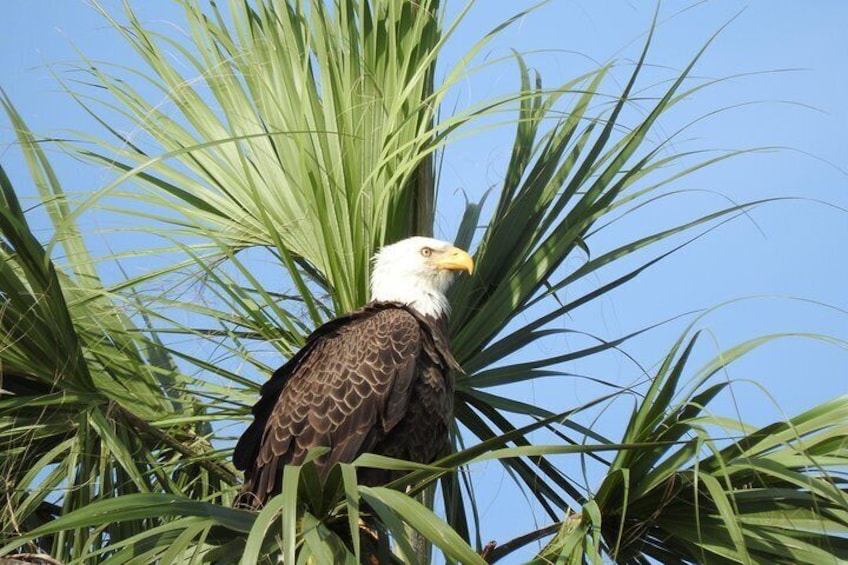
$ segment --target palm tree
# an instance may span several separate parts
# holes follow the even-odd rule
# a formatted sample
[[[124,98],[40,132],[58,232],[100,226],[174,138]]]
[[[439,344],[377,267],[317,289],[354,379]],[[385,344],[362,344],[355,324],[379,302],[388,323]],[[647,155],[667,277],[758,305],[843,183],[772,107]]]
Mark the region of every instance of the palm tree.
[[[84,83],[65,83],[67,93],[103,125],[106,137],[74,142],[37,139],[5,96],[3,103],[54,231],[47,241],[36,238],[9,178],[0,174],[0,297],[0,389],[0,440],[4,481],[1,555],[75,563],[220,562],[357,562],[370,555],[407,562],[431,560],[434,548],[452,563],[496,562],[532,542],[545,539],[533,562],[833,563],[848,556],[848,499],[842,476],[845,468],[848,401],[841,397],[785,421],[759,428],[711,413],[709,404],[731,385],[712,377],[747,352],[777,336],[741,343],[697,369],[689,361],[699,344],[696,318],[655,367],[641,371],[638,382],[581,404],[564,402],[552,410],[508,395],[506,386],[559,377],[567,361],[620,350],[624,342],[651,329],[542,357],[532,345],[575,331],[560,323],[570,312],[615,290],[713,228],[761,202],[741,203],[598,252],[594,242],[607,224],[651,206],[687,174],[737,153],[691,163],[655,131],[658,119],[704,85],[688,78],[701,53],[653,98],[634,100],[649,53],[650,35],[620,92],[609,95],[610,64],[548,89],[518,55],[514,58],[522,89],[449,116],[440,105],[497,28],[437,83],[434,64],[457,22],[447,22],[439,0],[231,3],[227,10],[183,0],[189,41],[147,30],[127,5],[123,24],[101,10],[145,62],[144,70],[111,69],[99,62],[83,61]],[[284,469],[283,492],[258,513],[230,508],[240,478],[229,462],[234,436],[241,430],[260,383],[281,358],[293,354],[312,327],[367,301],[369,257],[383,243],[433,230],[440,154],[453,140],[510,111],[516,134],[504,182],[482,202],[468,202],[453,239],[475,250],[476,275],[452,288],[451,344],[467,374],[458,375],[453,453],[429,467],[368,455],[340,467],[321,485],[311,464]],[[479,512],[474,467],[486,460],[502,465],[547,523],[522,525],[524,536],[486,546],[486,523]],[[42,148],[49,141],[114,174],[108,185],[79,197],[66,195]],[[136,233],[131,246],[97,258],[90,253],[80,219],[89,214],[118,219]],[[605,437],[580,420],[625,396],[635,402],[618,436]],[[357,465],[410,470],[386,488],[357,485]],[[391,538],[395,557],[358,526],[365,504]],[[588,487],[564,471],[562,455],[598,469],[598,482]],[[148,136],[143,143],[120,132],[125,120]],[[641,117],[626,128],[621,117],[635,107]],[[629,257],[643,258],[637,268],[617,268]],[[603,285],[580,285],[612,272]]]

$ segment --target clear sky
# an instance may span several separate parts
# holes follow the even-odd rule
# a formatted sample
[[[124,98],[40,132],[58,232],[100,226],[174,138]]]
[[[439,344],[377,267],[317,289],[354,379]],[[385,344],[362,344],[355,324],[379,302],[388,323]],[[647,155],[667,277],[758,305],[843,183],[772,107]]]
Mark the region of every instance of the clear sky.
[[[697,309],[751,296],[795,297],[826,304],[833,308],[782,298],[749,300],[724,307],[700,322],[712,344],[701,359],[756,335],[780,332],[816,332],[848,339],[848,106],[848,2],[837,0],[811,2],[718,0],[707,2],[662,2],[658,33],[649,58],[657,78],[673,76],[723,24],[730,22],[693,71],[698,78],[730,78],[682,102],[660,125],[665,134],[706,115],[679,137],[675,150],[781,148],[741,157],[680,181],[677,188],[703,191],[678,198],[639,217],[641,224],[628,226],[638,234],[719,206],[775,196],[799,196],[810,200],[771,203],[707,236],[638,279],[625,290],[573,316],[566,325],[609,338]],[[92,128],[92,124],[60,90],[44,64],[79,60],[73,46],[96,59],[133,64],[131,54],[93,9],[80,0],[30,0],[26,2],[4,2],[0,28],[0,83],[34,130],[44,135],[62,135],[63,130]],[[633,59],[639,52],[656,4],[629,0],[554,0],[510,28],[482,53],[480,60],[508,55],[511,47],[527,53],[549,87],[564,82],[598,62]],[[780,416],[781,410],[790,415],[848,391],[848,351],[813,341],[797,339],[777,342],[733,367],[729,376],[761,383],[739,387],[735,400],[720,406],[760,425]],[[502,129],[459,142],[446,154],[437,232],[449,238],[460,215],[461,190],[473,196],[500,182],[510,150],[510,129]],[[446,66],[484,33],[530,2],[479,0],[444,54]],[[527,528],[514,496],[499,496],[508,480],[495,466],[477,470],[492,476],[482,507],[489,517],[509,512],[509,519],[490,520],[491,529],[483,535],[503,542]],[[457,93],[460,106],[515,87],[516,69],[507,64],[468,79]],[[588,400],[596,392],[577,379],[515,392],[528,399],[558,398],[562,407]],[[655,363],[684,327],[684,320],[633,342],[627,349],[647,367]],[[625,384],[639,377],[631,365],[606,360],[601,363],[582,362],[568,369]],[[134,2],[142,19],[166,30],[181,23],[180,12],[165,0]],[[0,131],[0,158],[18,186],[27,178],[20,160],[8,146],[13,137],[5,123]],[[58,161],[61,178],[70,190],[98,189],[98,177],[80,177],[78,164],[66,159]],[[119,1],[102,2],[119,14]],[[451,2],[452,13],[465,3]],[[615,437],[614,424],[603,431]]]

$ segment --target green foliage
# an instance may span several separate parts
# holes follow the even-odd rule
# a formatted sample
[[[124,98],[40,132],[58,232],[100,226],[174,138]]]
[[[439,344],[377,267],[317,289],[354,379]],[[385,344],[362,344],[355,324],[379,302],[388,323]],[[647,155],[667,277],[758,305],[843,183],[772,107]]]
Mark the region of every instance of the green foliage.
[[[3,341],[1,371],[3,395],[0,399],[0,443],[4,481],[3,528],[4,538],[32,529],[57,516],[100,500],[136,493],[177,493],[199,499],[223,501],[237,477],[229,464],[214,453],[207,428],[202,424],[205,407],[183,390],[168,351],[142,333],[103,287],[77,230],[65,230],[61,242],[71,264],[59,271],[31,231],[9,179],[0,166],[0,188],[3,194],[0,296],[4,298],[0,326]],[[49,208],[53,222],[60,225],[69,213],[57,180],[45,156],[6,98],[3,105],[17,132],[33,178]],[[122,539],[127,532],[146,527],[142,521],[107,531],[70,527],[38,542],[55,554],[78,554]]]
[[[106,98],[92,99],[85,90],[67,90],[111,136],[86,145],[55,142],[118,176],[80,201],[66,195],[37,141],[6,98],[2,101],[54,230],[47,242],[37,240],[10,181],[0,168],[0,446],[6,487],[0,516],[5,542],[0,555],[43,551],[67,563],[228,562],[356,563],[371,557],[409,563],[427,558],[416,537],[430,543],[448,562],[483,563],[483,534],[471,468],[485,461],[498,461],[551,523],[484,553],[489,563],[553,534],[535,562],[820,562],[847,556],[848,507],[844,479],[848,399],[841,398],[760,430],[712,414],[707,407],[727,386],[712,377],[768,337],[730,349],[695,373],[689,369],[698,334],[688,329],[649,378],[617,442],[577,424],[577,417],[632,391],[617,390],[579,406],[559,406],[556,413],[509,396],[503,386],[561,375],[563,363],[612,351],[651,328],[566,353],[534,358],[532,345],[567,332],[556,320],[620,287],[703,234],[760,202],[737,205],[597,251],[596,241],[610,223],[649,207],[686,174],[737,154],[692,163],[655,137],[657,120],[700,87],[688,78],[701,53],[625,128],[649,55],[650,35],[621,92],[607,93],[613,63],[549,90],[517,55],[520,91],[445,117],[438,110],[477,52],[508,22],[485,37],[436,85],[434,63],[457,23],[445,23],[438,1],[230,2],[226,10],[183,0],[189,42],[147,30],[127,4],[124,24],[101,10],[139,56],[145,69],[120,69],[89,60],[81,68]],[[452,288],[451,344],[467,374],[457,376],[455,452],[426,467],[367,454],[337,469],[323,485],[311,464],[285,468],[282,492],[257,513],[229,508],[238,478],[230,463],[232,424],[244,419],[268,368],[260,361],[269,345],[288,356],[316,324],[367,301],[369,257],[383,243],[432,230],[437,184],[435,157],[451,140],[504,111],[515,112],[515,140],[503,185],[489,195],[495,203],[468,203],[456,236],[459,246],[475,248],[476,274]],[[146,246],[94,260],[78,224],[84,214],[126,215]],[[590,458],[604,467],[603,479],[592,492],[557,465],[561,455]],[[357,485],[356,466],[409,470],[407,476],[384,488]],[[103,282],[97,261],[120,267],[137,256],[147,261],[143,274]],[[611,273],[611,281],[564,300],[562,292]],[[120,133],[120,119],[145,133],[154,151]],[[441,504],[423,504],[437,485]],[[636,268],[615,268],[636,257]]]
[[[606,553],[619,562],[633,562],[648,557],[663,563],[687,562],[712,563],[826,563],[846,554],[846,494],[841,476],[848,462],[848,397],[837,398],[796,417],[754,430],[739,422],[708,414],[708,405],[729,383],[709,384],[713,376],[742,355],[777,336],[755,340],[723,353],[695,374],[694,385],[681,399],[674,400],[685,368],[697,340],[697,334],[686,342],[679,340],[661,365],[643,402],[632,415],[623,440],[625,448],[618,451],[601,486],[579,515],[566,521],[539,557],[543,561],[583,562],[587,555],[599,562]],[[722,430],[730,442],[715,433]],[[827,445],[823,452],[815,447]]]

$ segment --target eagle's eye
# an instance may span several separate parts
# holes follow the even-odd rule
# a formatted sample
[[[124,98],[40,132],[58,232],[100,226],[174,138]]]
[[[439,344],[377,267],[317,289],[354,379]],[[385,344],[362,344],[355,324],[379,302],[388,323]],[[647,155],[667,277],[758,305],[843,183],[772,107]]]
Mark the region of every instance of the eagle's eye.
[[[422,256],[426,257],[430,257],[432,253],[432,249],[428,247],[423,247],[420,252]]]

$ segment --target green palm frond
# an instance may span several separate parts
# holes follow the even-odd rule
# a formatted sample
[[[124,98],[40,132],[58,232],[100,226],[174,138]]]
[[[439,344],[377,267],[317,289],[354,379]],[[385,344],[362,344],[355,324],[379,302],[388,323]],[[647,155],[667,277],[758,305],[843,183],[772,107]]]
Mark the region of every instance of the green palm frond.
[[[694,384],[680,397],[684,373],[698,337],[697,333],[687,340],[680,339],[659,368],[645,397],[631,416],[622,445],[595,495],[577,514],[564,518],[554,539],[539,553],[539,562],[581,563],[606,557],[621,563],[638,563],[656,560],[665,563],[837,563],[848,554],[845,533],[848,528],[848,491],[843,475],[848,459],[848,398],[842,396],[783,422],[755,429],[735,419],[712,415],[708,404],[730,385],[728,381],[713,383],[713,377],[750,350],[780,336],[756,339],[722,353],[695,374]]]
[[[58,269],[31,230],[8,177],[0,167],[2,246],[0,250],[0,295],[3,299],[0,329],[3,339],[0,367],[0,446],[5,487],[2,520],[4,537],[17,535],[61,514],[96,501],[131,493],[172,492],[219,501],[236,479],[229,465],[212,456],[204,407],[176,385],[183,379],[167,352],[138,329],[103,288],[78,233],[66,225],[61,240],[69,265]],[[60,226],[68,209],[61,198],[61,188],[41,149],[7,99],[2,102],[15,128],[33,177],[49,207],[52,220]],[[120,540],[133,527],[124,527],[96,532],[70,529],[39,543],[49,545],[54,556],[80,554],[109,540]]]
[[[204,238],[212,236],[228,248],[237,249],[258,245],[271,247],[288,262],[292,277],[304,276],[293,271],[304,269],[328,289],[335,311],[348,311],[366,300],[370,256],[382,242],[432,230],[434,200],[432,155],[435,148],[434,114],[443,92],[432,92],[435,57],[443,41],[438,24],[439,2],[344,3],[334,10],[319,2],[307,8],[287,3],[233,4],[227,16],[214,8],[207,14],[194,2],[185,2],[185,12],[195,52],[174,40],[145,29],[128,6],[126,27],[103,11],[149,68],[151,74],[136,73],[139,84],[151,84],[164,94],[167,104],[148,102],[129,82],[111,77],[100,63],[89,61],[85,70],[112,95],[126,117],[150,135],[163,157],[151,157],[119,133],[115,145],[98,139],[98,145],[110,153],[84,152],[90,158],[129,171],[147,187],[142,197],[166,212],[161,219]],[[188,71],[180,74],[171,57],[175,52]],[[313,310],[313,324],[321,320]]]

